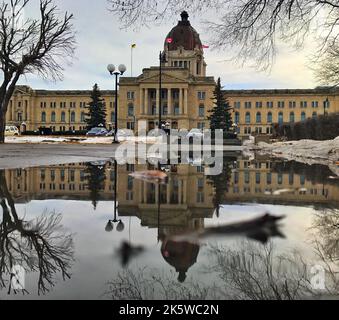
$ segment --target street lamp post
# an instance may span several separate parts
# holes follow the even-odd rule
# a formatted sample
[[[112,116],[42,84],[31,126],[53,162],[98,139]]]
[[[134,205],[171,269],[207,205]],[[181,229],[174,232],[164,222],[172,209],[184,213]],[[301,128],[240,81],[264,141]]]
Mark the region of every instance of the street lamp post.
[[[107,68],[110,74],[115,76],[115,122],[114,135],[114,139],[113,143],[119,143],[118,140],[117,136],[118,130],[118,82],[119,76],[121,76],[125,73],[127,69],[125,65],[121,64],[118,68],[118,71],[116,71],[115,65],[111,64],[109,64]]]
[[[117,162],[115,159],[114,164],[114,216],[113,220],[109,220],[106,226],[105,230],[108,232],[114,231],[113,230],[114,228],[114,224],[118,223],[117,224],[116,230],[119,232],[121,232],[124,230],[125,226],[121,219],[119,221],[117,218],[117,176],[118,172],[117,167]]]
[[[158,127],[160,131],[162,128],[162,66],[166,61],[166,53],[160,51],[159,58],[159,123]]]

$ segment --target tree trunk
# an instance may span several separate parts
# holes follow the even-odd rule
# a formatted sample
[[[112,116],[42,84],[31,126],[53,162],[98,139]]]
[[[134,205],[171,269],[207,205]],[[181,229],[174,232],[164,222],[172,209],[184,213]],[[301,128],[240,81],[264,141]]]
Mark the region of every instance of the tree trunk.
[[[5,76],[5,79],[0,89],[0,144],[3,144],[5,141],[5,135],[6,119],[6,115],[8,108],[9,103],[12,96],[15,90],[15,88],[16,84],[20,77],[21,73],[19,72],[18,71],[12,79],[12,75],[9,75]]]
[[[5,141],[5,135],[6,119],[6,114],[5,116],[0,108],[0,144],[3,144]]]

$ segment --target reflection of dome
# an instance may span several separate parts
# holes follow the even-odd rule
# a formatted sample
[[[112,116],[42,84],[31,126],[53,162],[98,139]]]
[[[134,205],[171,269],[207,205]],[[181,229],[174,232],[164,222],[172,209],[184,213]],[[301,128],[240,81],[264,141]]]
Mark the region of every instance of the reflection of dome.
[[[184,282],[186,278],[186,274],[189,268],[193,266],[197,261],[198,253],[199,255],[200,246],[198,245],[186,242],[164,241],[161,250],[162,255],[166,262],[175,268],[179,275],[178,282]]]
[[[185,10],[181,15],[182,20],[178,22],[178,25],[171,30],[167,37],[165,42],[165,46],[168,46],[169,51],[174,51],[181,47],[182,47],[186,50],[193,50],[197,48],[200,49],[202,48],[202,45],[199,34],[197,32],[191,25],[188,19],[189,17],[188,13]],[[167,44],[167,39],[171,38],[172,42],[169,44]]]

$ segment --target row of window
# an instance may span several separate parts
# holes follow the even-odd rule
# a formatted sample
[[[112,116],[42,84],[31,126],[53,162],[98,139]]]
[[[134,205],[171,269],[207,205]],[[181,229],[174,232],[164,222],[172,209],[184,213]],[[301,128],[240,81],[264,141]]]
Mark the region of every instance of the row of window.
[[[69,116],[70,123],[71,122],[76,122],[76,114],[75,112],[71,112]],[[41,115],[41,121],[42,123],[46,123],[47,121],[47,117],[46,112],[42,112]],[[56,118],[56,113],[54,112],[52,112],[50,118],[50,122],[55,123],[57,119]],[[61,112],[60,118],[60,122],[66,122],[66,114],[65,112]],[[85,122],[86,117],[86,113],[82,112],[80,116],[80,122]]]
[[[257,112],[256,115],[255,119],[255,123],[259,124],[263,122],[263,117],[261,112]],[[245,124],[251,124],[252,122],[252,116],[250,112],[245,113]],[[279,124],[283,124],[286,120],[283,112],[278,113],[278,122]],[[297,121],[296,116],[294,112],[290,112],[288,122],[293,123]],[[273,123],[273,114],[269,111],[266,116],[266,122],[269,123]],[[239,112],[235,112],[235,123],[239,124],[240,122],[241,124],[242,120]],[[300,117],[300,121],[304,122],[307,118],[305,112],[302,112]],[[312,119],[313,117],[314,119],[318,117],[318,113],[313,111],[312,115]]]
[[[329,194],[329,190],[328,189],[320,190],[315,189],[311,189],[309,192],[309,194],[314,195],[322,195],[327,198]],[[294,196],[297,192],[298,195],[307,195],[307,191],[303,190],[298,190],[300,191],[293,191],[292,193]],[[244,187],[243,189],[243,193],[251,194],[251,188],[249,187]],[[233,189],[233,193],[235,194],[239,194],[240,192],[240,188],[238,187],[234,187]],[[267,188],[264,190],[264,193],[267,193],[271,194],[275,191],[273,189]],[[262,194],[263,192],[263,190],[260,188],[255,188],[255,194]]]
[[[249,171],[245,171],[244,174],[244,183],[249,184],[250,184],[251,180],[251,174]],[[266,184],[271,185],[273,180],[273,174],[271,173],[266,173]],[[261,184],[262,180],[262,173],[258,171],[255,175],[256,184]],[[283,184],[283,180],[284,174],[280,173],[276,173],[277,178],[277,182],[280,186],[281,185]],[[295,175],[292,173],[288,175],[289,177],[289,183],[290,185],[294,185],[295,181]],[[234,184],[239,184],[239,180],[240,176],[239,172],[234,173]],[[300,175],[299,177],[300,181],[300,185],[305,185],[306,181],[306,179],[304,175]]]
[[[278,101],[276,106],[280,109],[284,109],[286,104],[287,104],[285,101]],[[289,101],[288,103],[289,108],[292,109],[296,108],[298,102],[294,101]],[[246,101],[248,102],[244,102],[244,108],[247,109],[251,109],[253,104],[251,101]],[[264,104],[262,103],[264,102],[259,101],[254,103],[256,109],[262,109]],[[268,101],[266,102],[266,106],[269,110],[270,109],[274,108],[274,102],[272,101]],[[311,107],[314,108],[319,108],[320,104],[319,101],[312,101],[311,103]],[[308,102],[306,101],[300,101],[300,108],[308,108]],[[239,101],[235,101],[237,102],[234,102],[234,108],[236,109],[240,109],[242,105],[243,104]],[[330,103],[329,101],[325,101],[324,103],[324,107],[328,109],[330,107]]]

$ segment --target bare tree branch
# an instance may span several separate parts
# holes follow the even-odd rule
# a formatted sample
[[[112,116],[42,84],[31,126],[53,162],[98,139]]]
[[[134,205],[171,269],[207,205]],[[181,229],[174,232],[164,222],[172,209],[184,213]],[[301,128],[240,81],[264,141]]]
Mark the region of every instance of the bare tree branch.
[[[75,35],[72,23],[73,15],[66,12],[61,18],[58,9],[51,0],[40,0],[40,19],[22,19],[23,12],[30,2],[30,0],[12,0],[0,3],[0,69],[2,76],[2,83],[0,83],[0,143],[4,142],[5,118],[10,99],[14,92],[16,83],[22,75],[31,73],[36,74],[46,79],[50,79],[54,81],[62,79],[64,69],[64,65],[70,63],[74,53],[75,47]]]
[[[303,48],[306,39],[313,40],[318,46],[317,52],[315,52],[313,60],[318,62],[328,50],[330,44],[336,44],[338,36],[339,6],[339,1],[307,0],[217,0],[209,1],[205,0],[195,1],[183,0],[179,1],[169,0],[152,1],[148,0],[128,1],[108,0],[111,11],[118,15],[124,27],[139,27],[153,22],[162,21],[171,17],[179,11],[184,9],[204,17],[206,12],[213,14],[213,21],[204,20],[207,30],[210,34],[210,41],[212,46],[232,53],[233,59],[241,64],[254,62],[256,68],[260,70],[267,70],[272,66],[280,43],[288,43],[295,49]],[[321,79],[324,74],[319,74]]]

